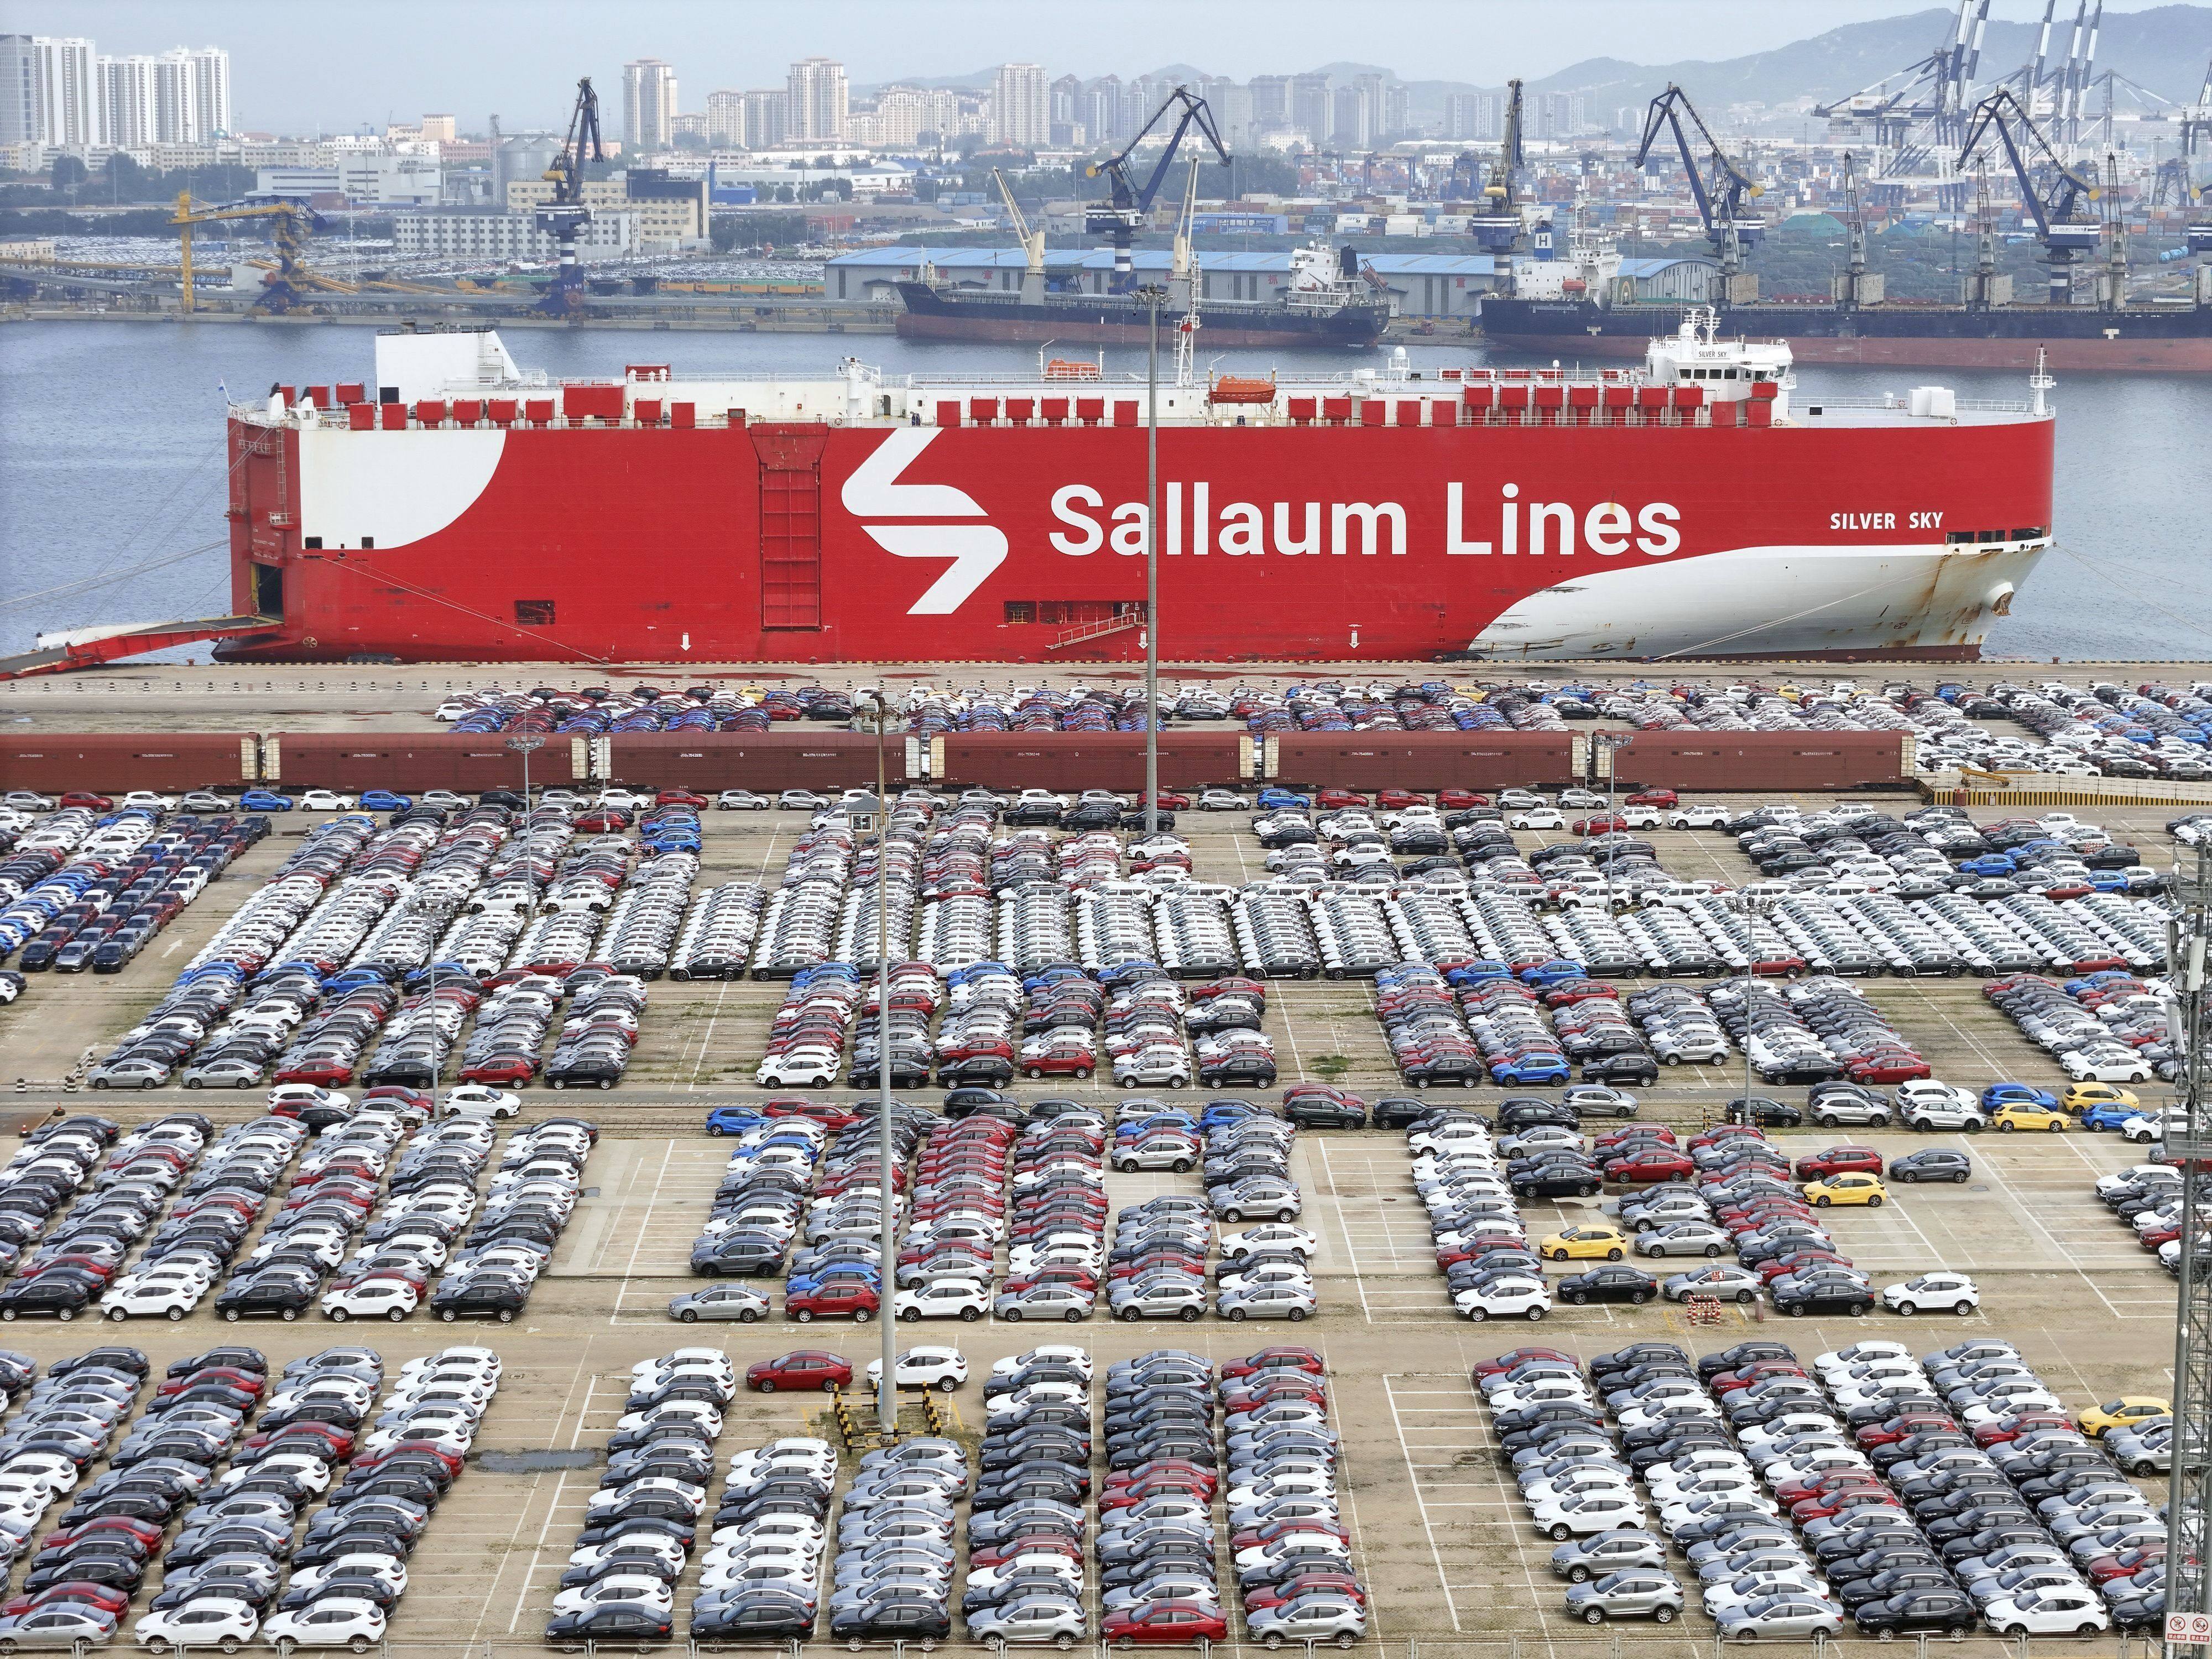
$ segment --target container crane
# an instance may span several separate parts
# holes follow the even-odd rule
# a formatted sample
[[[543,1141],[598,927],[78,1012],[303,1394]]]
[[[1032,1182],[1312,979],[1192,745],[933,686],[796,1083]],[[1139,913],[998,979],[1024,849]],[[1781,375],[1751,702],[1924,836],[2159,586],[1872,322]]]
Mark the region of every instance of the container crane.
[[[1967,89],[1975,77],[1991,0],[1961,0],[1945,40],[1931,53],[1879,82],[1833,103],[1815,106],[1812,114],[1824,119],[1870,125],[1876,146],[1925,155],[1927,138],[1947,143],[1958,131],[1966,105]],[[1926,135],[1920,143],[1908,144],[1908,137],[1917,130]]]
[[[1114,247],[1113,292],[1126,293],[1133,287],[1131,250],[1134,236],[1146,225],[1152,206],[1185,135],[1194,124],[1224,166],[1231,159],[1217,131],[1208,105],[1185,87],[1177,86],[1127,147],[1106,161],[1087,165],[1085,178],[1106,177],[1110,191],[1108,204],[1090,206],[1084,219],[1086,234],[1109,236]],[[1137,149],[1170,112],[1179,107],[1182,112],[1167,140],[1164,150],[1147,179],[1139,185],[1133,179],[1127,165]]]
[[[597,98],[589,76],[580,77],[567,136],[552,164],[542,176],[555,187],[550,200],[537,210],[536,224],[558,243],[559,260],[555,276],[538,308],[566,318],[580,315],[585,307],[585,289],[577,254],[577,234],[592,218],[582,198],[586,162],[603,162]]]
[[[1846,213],[1847,252],[1845,271],[1836,279],[1834,296],[1839,307],[1850,310],[1881,302],[1884,297],[1885,277],[1869,271],[1867,234],[1852,152],[1846,150],[1842,157],[1842,182]]]
[[[1966,166],[1985,132],[1994,134],[2007,159],[2044,247],[2049,269],[2049,303],[2070,304],[2073,266],[2082,253],[2095,247],[2105,230],[2100,219],[2086,207],[2102,195],[2098,181],[2069,167],[2010,88],[2000,88],[1978,104],[1961,147],[1958,164]],[[2031,155],[2050,178],[2048,185],[2039,190],[2028,161]]]
[[[2208,64],[2204,82],[2193,104],[2183,112],[2179,125],[2183,180],[2192,203],[2202,203],[2207,191],[2197,183],[2196,165],[2199,154],[2212,155],[2212,64]],[[2185,228],[2185,246],[2191,254],[2212,254],[2212,213],[2204,213],[2192,219]]]
[[[1477,245],[1493,253],[1511,254],[1520,250],[1525,239],[1516,185],[1525,163],[1523,140],[1523,87],[1521,80],[1510,80],[1499,150],[1475,199],[1477,204],[1470,218],[1470,232]]]
[[[1663,127],[1671,131],[1709,241],[1719,257],[1719,268],[1724,281],[1741,272],[1744,248],[1756,244],[1763,235],[1765,222],[1759,216],[1743,213],[1743,203],[1763,194],[1764,186],[1752,179],[1727,155],[1679,85],[1672,84],[1650,103],[1634,166],[1643,167]],[[1704,144],[1711,176],[1709,180],[1691,144],[1685,116]]]
[[[180,310],[188,315],[196,310],[195,274],[192,258],[192,230],[198,225],[261,219],[271,220],[271,238],[277,264],[255,302],[256,308],[283,313],[310,293],[351,293],[352,285],[311,272],[305,261],[307,235],[323,223],[311,209],[295,202],[236,203],[216,206],[195,204],[187,191],[179,192],[169,223],[180,232]]]

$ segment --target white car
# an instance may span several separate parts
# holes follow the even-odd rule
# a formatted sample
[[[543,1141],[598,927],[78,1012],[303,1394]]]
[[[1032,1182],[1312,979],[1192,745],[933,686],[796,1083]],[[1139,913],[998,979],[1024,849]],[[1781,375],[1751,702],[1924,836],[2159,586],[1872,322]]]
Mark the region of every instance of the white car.
[[[1091,1372],[1092,1362],[1088,1350],[1076,1346],[1061,1344],[1044,1344],[1016,1355],[1004,1356],[992,1364],[993,1376],[1006,1376],[1033,1364],[1060,1364],[1076,1370],[1088,1379]]]
[[[2151,1080],[2152,1072],[2138,1052],[2124,1045],[2099,1043],[2061,1055],[2060,1063],[2072,1080],[2116,1083],[2143,1083]]]
[[[381,1316],[397,1323],[413,1312],[420,1304],[420,1292],[410,1284],[399,1279],[370,1279],[358,1285],[326,1292],[319,1300],[322,1312],[335,1322],[343,1322],[349,1318]]]
[[[1552,1308],[1552,1298],[1544,1283],[1533,1279],[1504,1280],[1485,1287],[1470,1287],[1457,1293],[1453,1298],[1455,1310],[1474,1322],[1498,1317],[1522,1317],[1533,1322],[1540,1321]]]
[[[253,1639],[259,1627],[259,1617],[246,1601],[211,1593],[191,1600],[178,1607],[143,1613],[135,1627],[136,1639],[143,1647],[157,1653],[176,1649],[219,1647],[227,1653]]]
[[[382,1642],[387,1625],[384,1613],[373,1602],[359,1598],[332,1596],[297,1609],[274,1613],[263,1622],[261,1635],[283,1655],[298,1649],[345,1647],[358,1654]]]
[[[1883,1289],[1880,1297],[1882,1306],[1903,1316],[1912,1316],[1923,1309],[1947,1309],[1963,1316],[1979,1306],[1979,1291],[1967,1275],[1952,1270],[1935,1270]]]
[[[895,1381],[898,1386],[931,1388],[947,1393],[954,1390],[969,1377],[969,1364],[958,1349],[947,1346],[920,1346],[900,1352],[895,1371]],[[871,1391],[879,1384],[882,1373],[881,1358],[870,1361],[866,1372],[866,1383]]]
[[[1508,820],[1510,828],[1516,830],[1565,830],[1565,820],[1562,813],[1554,807],[1539,806],[1513,813]]]
[[[450,1117],[465,1115],[504,1118],[518,1115],[523,1104],[520,1095],[476,1083],[462,1083],[447,1091],[440,1105],[441,1115]]]
[[[313,1106],[322,1106],[342,1111],[350,1104],[349,1097],[344,1093],[309,1084],[283,1084],[270,1090],[267,1103],[271,1111],[288,1106],[298,1110]]]
[[[149,1276],[142,1282],[118,1281],[101,1297],[100,1310],[110,1321],[121,1322],[131,1316],[165,1317],[173,1322],[182,1321],[199,1302],[212,1282],[208,1274],[176,1273]]]
[[[1318,1247],[1318,1236],[1291,1223],[1268,1223],[1221,1236],[1219,1242],[1221,1255],[1226,1260],[1234,1260],[1255,1250],[1291,1250],[1303,1258],[1310,1258]]]
[[[311,811],[349,811],[355,810],[358,804],[356,798],[325,789],[309,789],[298,797],[297,805],[301,810]]]
[[[1597,1490],[1531,1505],[1531,1519],[1537,1529],[1558,1541],[1621,1528],[1644,1528],[1647,1512],[1632,1491]]]
[[[2087,1587],[2053,1587],[1993,1601],[1983,1610],[1990,1628],[2002,1637],[2026,1634],[2095,1634],[2109,1628],[2109,1616],[2100,1597]]]
[[[763,1087],[806,1089],[827,1089],[834,1085],[839,1072],[839,1055],[823,1047],[796,1049],[787,1054],[766,1058],[757,1070],[757,1085]]]
[[[554,1598],[553,1611],[557,1613],[585,1611],[605,1601],[642,1605],[659,1612],[667,1612],[672,1605],[672,1587],[657,1577],[643,1572],[612,1574],[592,1583],[560,1590]]]
[[[908,1322],[936,1317],[957,1317],[970,1322],[983,1316],[990,1310],[990,1290],[985,1282],[972,1279],[945,1279],[927,1283],[895,1293],[894,1310],[896,1318]]]

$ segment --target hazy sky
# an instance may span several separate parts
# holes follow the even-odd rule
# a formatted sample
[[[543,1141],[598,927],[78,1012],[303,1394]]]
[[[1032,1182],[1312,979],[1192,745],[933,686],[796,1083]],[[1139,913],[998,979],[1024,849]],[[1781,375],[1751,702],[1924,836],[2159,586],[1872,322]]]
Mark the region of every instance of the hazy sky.
[[[676,65],[682,109],[700,109],[708,91],[781,84],[788,61],[817,53],[842,58],[855,82],[964,72],[1001,61],[1038,61],[1056,73],[1134,75],[1176,60],[1235,76],[1300,71],[1335,59],[1378,63],[1408,78],[1500,82],[1509,73],[1538,77],[1594,55],[1645,63],[1735,57],[1820,33],[1835,25],[1923,9],[1901,0],[7,0],[4,27],[19,32],[92,36],[103,53],[156,52],[178,44],[226,46],[232,54],[234,119],[240,130],[342,132],[432,112],[455,113],[464,131],[480,130],[492,111],[510,128],[564,124],[575,78],[588,73],[619,110],[619,65],[650,55]],[[1992,15],[2033,21],[2041,0],[1996,0]],[[2105,0],[2109,11],[2143,10],[2157,0]]]

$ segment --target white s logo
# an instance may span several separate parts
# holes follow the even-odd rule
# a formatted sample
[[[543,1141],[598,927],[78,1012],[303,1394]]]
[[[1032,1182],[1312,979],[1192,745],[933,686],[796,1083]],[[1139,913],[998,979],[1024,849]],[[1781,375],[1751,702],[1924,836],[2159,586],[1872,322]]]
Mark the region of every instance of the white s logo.
[[[842,506],[856,518],[981,518],[984,509],[954,486],[900,483],[901,474],[939,434],[935,428],[894,428],[881,443],[847,479],[841,491]],[[895,556],[948,558],[953,562],[909,609],[908,615],[945,615],[955,612],[1006,560],[1009,549],[1005,534],[990,525],[919,524],[889,526],[863,524],[876,544]]]

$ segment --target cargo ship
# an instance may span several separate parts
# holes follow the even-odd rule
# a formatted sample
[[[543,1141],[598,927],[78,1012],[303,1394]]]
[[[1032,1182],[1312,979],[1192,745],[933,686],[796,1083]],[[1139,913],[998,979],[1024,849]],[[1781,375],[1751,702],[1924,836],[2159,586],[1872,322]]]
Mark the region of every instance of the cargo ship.
[[[1121,662],[1144,654],[1146,380],[1073,364],[1042,374],[888,377],[853,359],[815,378],[683,380],[666,364],[632,364],[621,377],[557,381],[520,371],[490,331],[382,334],[373,381],[284,387],[228,415],[233,615],[219,621],[81,630],[48,648],[59,668],[211,636],[230,659],[620,663]],[[1186,349],[1158,392],[1160,653],[1170,661],[1565,659],[1698,656],[1971,659],[2051,540],[2053,416],[2039,375],[2018,403],[1971,403],[1936,386],[1855,403],[1797,398],[1787,346],[1723,338],[1709,314],[1648,343],[1643,365],[1587,373],[1471,368],[1415,375],[1401,351],[1380,368],[1304,379],[1197,374]]]
[[[1314,246],[1293,251],[1290,279],[1280,293],[1267,300],[1210,299],[1194,307],[1188,276],[1171,277],[1160,324],[1164,345],[1169,329],[1196,319],[1207,348],[1372,347],[1381,337],[1393,309],[1388,290],[1366,279],[1353,251]],[[1152,327],[1149,302],[1134,291],[1097,294],[1049,291],[1041,266],[1026,273],[1020,290],[959,285],[928,276],[896,284],[903,306],[895,326],[902,338],[1073,344],[1146,344]]]
[[[2136,303],[2117,308],[2090,305],[2019,304],[1989,307],[1896,302],[1856,307],[1756,301],[1715,307],[1723,332],[1787,341],[1798,362],[1820,364],[2030,370],[2041,356],[2051,369],[2071,372],[2212,372],[2212,307],[2194,303]],[[1482,301],[1481,325],[1486,339],[1504,350],[1571,360],[1641,356],[1650,336],[1678,327],[1692,306],[1656,302],[1606,306],[1589,298],[1546,300],[1493,295]]]

